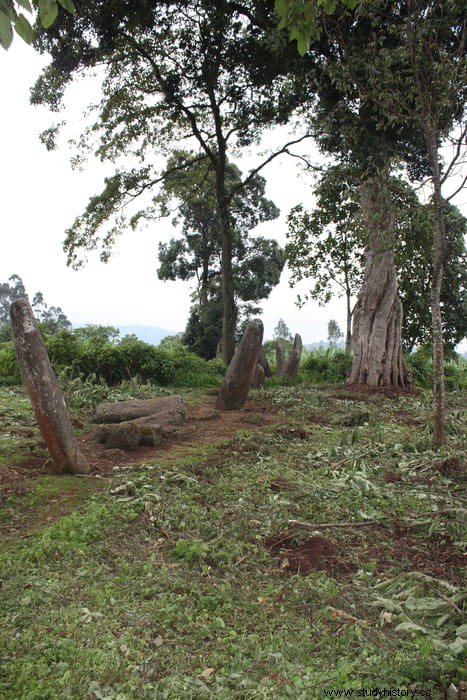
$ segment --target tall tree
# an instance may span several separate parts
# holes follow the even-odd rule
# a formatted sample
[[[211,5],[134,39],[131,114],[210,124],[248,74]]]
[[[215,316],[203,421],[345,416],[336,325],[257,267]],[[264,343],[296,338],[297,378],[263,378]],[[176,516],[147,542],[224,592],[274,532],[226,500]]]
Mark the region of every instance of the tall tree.
[[[335,348],[339,342],[343,337],[343,334],[339,327],[338,323],[332,318],[328,323],[328,338],[327,338],[329,346]]]
[[[421,130],[425,140],[433,192],[433,268],[431,286],[431,301],[434,379],[433,391],[434,411],[434,447],[439,448],[446,442],[445,425],[445,405],[443,331],[441,296],[446,239],[445,201],[441,189],[466,145],[467,126],[465,119],[465,109],[467,93],[467,15],[466,3],[418,0],[408,0],[409,15],[405,27],[405,33],[413,79],[416,108],[411,116]],[[460,131],[455,156],[444,171],[441,164],[440,145],[457,125]]]
[[[352,342],[352,299],[362,282],[363,240],[359,203],[355,196],[356,190],[355,178],[349,170],[338,166],[331,166],[325,171],[314,192],[316,199],[316,205],[312,212],[305,211],[302,205],[292,209],[288,216],[287,246],[285,250],[287,263],[292,273],[290,280],[291,286],[304,279],[311,279],[315,282],[309,293],[297,298],[300,306],[310,299],[315,299],[320,305],[326,305],[337,291],[337,296],[345,295],[346,305],[346,331],[345,338],[346,352],[350,353]]]
[[[432,345],[431,291],[433,267],[433,204],[431,200],[424,204],[420,203],[412,187],[399,180],[393,182],[393,196],[396,201],[396,265],[398,270],[400,294],[404,309],[403,334],[403,343],[405,352],[411,352],[415,346]],[[440,300],[443,310],[443,343],[452,352],[456,346],[467,334],[467,251],[465,241],[467,233],[467,220],[456,207],[446,202],[444,206],[446,237],[444,256],[444,272]]]
[[[34,296],[32,304],[32,308],[36,319],[40,323],[43,330],[53,333],[62,328],[67,328],[71,327],[71,323],[66,316],[60,307],[49,307],[45,301],[42,292],[38,291]],[[4,283],[0,283],[0,326],[8,326],[8,336],[10,333],[10,307],[13,302],[20,298],[28,297],[23,281],[19,275],[14,274]]]
[[[173,238],[166,244],[159,244],[159,257],[161,264],[157,273],[161,279],[197,279],[198,283],[185,337],[187,344],[195,351],[205,357],[214,357],[219,344],[222,318],[221,291],[221,239],[218,213],[216,208],[214,175],[202,162],[189,170],[177,168],[178,163],[188,157],[183,153],[178,153],[169,162],[169,174],[166,178],[159,197],[162,213],[166,213],[175,206],[177,214],[173,220],[174,224],[181,223],[182,238]],[[257,236],[251,238],[250,233],[259,223],[277,218],[279,211],[275,204],[265,197],[265,179],[256,173],[244,188],[238,189],[232,198],[230,208],[233,239],[232,262],[236,316],[241,303],[249,318],[248,304],[266,298],[279,281],[284,262],[282,252],[276,241]],[[226,186],[230,192],[241,183],[241,173],[235,165],[228,163],[226,171]],[[257,313],[261,310],[256,307],[253,313]],[[194,190],[196,181],[199,186]]]
[[[291,283],[305,279],[313,280],[314,284],[309,293],[299,297],[299,305],[312,298],[324,305],[341,288],[347,297],[348,322],[351,320],[350,297],[355,294],[361,283],[363,268],[363,232],[361,227],[359,202],[360,196],[358,184],[345,168],[333,165],[321,179],[315,191],[316,199],[315,208],[308,213],[302,206],[294,208],[289,214],[286,253],[287,262],[292,271]],[[432,271],[432,248],[433,208],[432,201],[422,205],[412,185],[401,178],[392,178],[390,185],[395,217],[395,261],[398,279],[399,294],[403,307],[402,339],[404,352],[409,352],[417,345],[431,344],[431,331],[430,294]],[[465,337],[467,330],[466,297],[467,276],[465,236],[467,232],[467,221],[456,207],[446,203],[446,232],[445,271],[441,296],[443,310],[443,333],[446,346],[452,350]]]
[[[415,148],[414,136],[420,133],[424,141],[425,173],[430,171],[433,189],[434,214],[433,241],[433,270],[431,290],[434,360],[434,445],[439,448],[445,441],[444,425],[445,403],[444,391],[442,318],[440,300],[442,283],[445,230],[442,185],[452,171],[465,144],[466,130],[464,115],[467,80],[466,43],[466,3],[454,1],[446,3],[441,0],[408,0],[404,2],[383,2],[360,3],[359,11],[353,19],[353,27],[364,24],[371,16],[366,42],[371,51],[377,50],[364,76],[358,71],[359,58],[358,54],[344,64],[356,90],[357,98],[352,105],[360,114],[362,106],[374,114],[372,132],[386,135],[391,132],[398,142],[406,129],[412,130],[412,138],[407,150],[412,161],[404,157],[412,175],[420,177],[423,173],[420,160],[412,157],[421,147]],[[304,54],[310,42],[321,39],[323,24],[317,21],[318,7],[324,5],[325,12],[338,14],[335,2],[317,0],[311,3],[304,20],[291,16],[291,9],[300,3],[295,0],[278,0],[284,25],[290,24],[299,42],[299,50]],[[440,145],[457,124],[460,132],[454,158],[444,170],[440,164]],[[347,31],[335,34],[335,44],[344,55],[349,44]],[[339,84],[339,75],[335,74],[335,84],[330,83],[331,90]],[[376,202],[378,197],[366,197],[367,203]]]
[[[26,291],[22,280],[20,276],[16,274],[14,274],[9,277],[8,281],[0,284],[0,326],[10,322],[10,314],[9,312],[11,304],[17,299],[26,296]]]
[[[388,50],[398,40],[399,4],[382,1],[364,5],[356,14],[340,5],[330,17],[315,5],[316,31],[309,52],[320,56],[322,71],[317,84],[317,105],[312,114],[312,121],[321,131],[319,142],[322,150],[356,172],[360,183],[360,202],[366,261],[362,284],[353,313],[353,363],[348,382],[366,384],[377,387],[381,385],[404,386],[409,380],[403,364],[401,334],[402,322],[402,306],[398,296],[397,279],[394,259],[395,221],[390,189],[390,173],[409,150],[415,163],[419,164],[421,139],[412,126],[387,118],[384,107],[366,87],[372,75],[378,75],[382,55],[385,59],[385,69],[399,72],[400,64],[398,54]]]
[[[35,294],[31,305],[35,316],[41,325],[41,328],[49,333],[54,333],[61,329],[71,328],[71,323],[61,308],[53,306],[49,307],[45,301],[43,294],[40,291]]]
[[[116,236],[124,229],[129,218],[135,226],[141,217],[150,217],[155,213],[148,195],[168,175],[155,156],[170,154],[174,144],[179,149],[182,142],[198,144],[183,167],[203,163],[214,175],[216,204],[222,253],[223,357],[228,362],[233,354],[236,319],[232,263],[233,235],[230,209],[233,196],[254,177],[254,171],[233,191],[229,191],[227,181],[228,152],[254,143],[264,122],[286,118],[293,95],[283,79],[275,81],[273,64],[278,62],[258,28],[245,19],[249,7],[223,0],[215,3],[207,0],[140,3],[130,4],[123,0],[87,2],[76,2],[77,16],[72,22],[63,12],[50,30],[41,34],[38,47],[51,52],[52,62],[37,83],[33,93],[33,102],[49,104],[54,109],[60,109],[66,85],[77,72],[98,67],[104,73],[102,101],[98,108],[97,119],[82,139],[80,147],[92,142],[99,158],[116,164],[116,173],[107,179],[103,193],[91,199],[85,212],[68,231],[65,244],[71,264],[80,265],[80,251],[102,246],[101,258],[107,259]],[[126,215],[128,203],[146,195],[143,208],[132,217]],[[259,74],[258,65],[268,66],[267,85]],[[128,170],[129,155],[140,162]],[[52,146],[54,131],[49,131],[44,138]],[[105,235],[100,240],[98,233],[103,230]]]

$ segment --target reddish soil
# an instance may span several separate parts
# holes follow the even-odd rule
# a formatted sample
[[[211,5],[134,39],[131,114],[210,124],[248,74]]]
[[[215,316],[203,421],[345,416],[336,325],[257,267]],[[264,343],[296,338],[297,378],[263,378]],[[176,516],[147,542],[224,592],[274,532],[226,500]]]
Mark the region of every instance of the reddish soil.
[[[407,571],[419,571],[434,577],[441,577],[459,585],[464,583],[465,556],[456,550],[449,537],[436,536],[425,538],[417,537],[416,529],[394,522],[391,528],[377,528],[363,542],[361,537],[356,536],[350,526],[343,539],[333,539],[316,535],[310,536],[294,533],[280,533],[266,539],[263,544],[267,550],[278,562],[281,571],[285,574],[298,574],[306,576],[312,571],[324,571],[332,576],[341,576],[354,573],[361,567],[362,555],[365,561],[374,561],[376,565],[376,573],[381,573],[393,566],[395,561],[401,563]]]
[[[281,533],[265,539],[264,545],[272,556],[279,558],[281,570],[285,573],[306,575],[314,570],[323,570],[333,575],[354,572],[358,568],[341,553],[340,548],[336,543],[320,536],[314,536],[302,538],[292,534]]]
[[[363,385],[347,384],[343,390],[331,395],[331,397],[339,400],[358,401],[367,401],[374,397],[379,397],[392,399],[396,399],[402,396],[416,396],[420,394],[420,390],[413,387],[402,388],[390,387],[372,387]]]
[[[276,425],[279,419],[277,407],[270,402],[249,398],[242,409],[230,411],[222,411],[215,408],[216,396],[208,393],[199,404],[187,407],[187,420],[183,436],[157,447],[142,446],[130,451],[125,451],[118,449],[109,449],[99,443],[96,438],[96,430],[76,433],[81,447],[91,467],[92,474],[97,475],[110,474],[115,466],[146,463],[156,459],[163,459],[182,452],[186,453],[199,445],[220,444],[231,439],[236,431]],[[52,461],[44,452],[44,456],[34,456],[13,465],[0,465],[0,497],[13,494],[21,495],[27,492],[29,481],[37,476],[54,473]],[[78,429],[83,426],[75,420],[75,425]],[[17,427],[16,434],[20,433],[23,428]]]

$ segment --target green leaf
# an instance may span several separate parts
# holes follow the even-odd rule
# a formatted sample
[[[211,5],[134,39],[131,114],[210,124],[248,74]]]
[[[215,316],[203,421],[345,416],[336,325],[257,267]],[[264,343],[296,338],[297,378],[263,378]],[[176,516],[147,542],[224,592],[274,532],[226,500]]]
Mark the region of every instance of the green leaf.
[[[300,56],[304,56],[308,50],[310,45],[310,43],[309,39],[304,37],[305,36],[301,36],[297,38],[297,49]]]
[[[48,28],[52,25],[56,18],[58,13],[58,6],[56,0],[39,0],[39,14],[41,23],[44,28]]]
[[[17,4],[22,7],[30,13],[32,13],[32,7],[29,1],[30,0],[16,0]]]
[[[34,34],[33,29],[31,25],[24,15],[20,14],[17,18],[15,22],[15,29],[17,33],[25,42],[29,44],[32,42]]]
[[[13,4],[12,0],[0,0],[0,14],[6,15],[10,20],[14,20],[16,17],[16,10]]]
[[[4,49],[8,49],[11,44],[13,37],[13,33],[11,20],[2,12],[0,12],[0,44]]]
[[[463,638],[458,637],[453,642],[449,644],[449,648],[454,655],[459,656],[465,652],[467,648],[467,640]]]
[[[72,0],[58,0],[59,4],[67,11],[72,14],[76,14],[76,8]]]
[[[336,9],[336,1],[334,0],[325,0],[322,4],[325,14],[330,15],[334,14],[334,13]]]
[[[274,8],[276,12],[282,19],[283,20],[287,18],[289,7],[289,0],[275,0],[275,3]]]

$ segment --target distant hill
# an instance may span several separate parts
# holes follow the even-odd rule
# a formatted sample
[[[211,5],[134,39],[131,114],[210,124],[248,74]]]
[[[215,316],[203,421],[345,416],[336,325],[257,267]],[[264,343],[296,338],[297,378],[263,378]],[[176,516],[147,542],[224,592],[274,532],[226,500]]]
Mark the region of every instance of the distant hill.
[[[309,351],[310,351],[321,348],[326,348],[328,347],[328,343],[324,341],[316,341],[318,342],[309,343],[305,343],[303,347]]]
[[[307,344],[303,344],[305,348],[310,351],[323,348],[324,349],[329,348],[330,346],[328,341],[326,341],[322,340],[322,341],[315,342]],[[335,347],[340,350],[344,350],[345,349],[345,345],[343,342],[339,342]]]
[[[158,327],[139,325],[126,325],[122,326],[115,326],[120,332],[120,339],[127,335],[134,335],[139,339],[147,343],[154,345],[158,345],[164,337],[176,335],[180,331],[176,331]]]

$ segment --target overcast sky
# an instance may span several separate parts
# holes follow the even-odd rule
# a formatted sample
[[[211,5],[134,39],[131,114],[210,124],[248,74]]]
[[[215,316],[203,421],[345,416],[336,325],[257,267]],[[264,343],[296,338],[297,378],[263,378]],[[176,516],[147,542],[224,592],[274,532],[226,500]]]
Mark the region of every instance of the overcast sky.
[[[157,245],[176,234],[169,220],[157,221],[141,231],[129,231],[120,238],[111,261],[106,264],[100,262],[97,254],[89,256],[87,267],[77,272],[67,267],[63,244],[65,230],[83,210],[90,196],[100,191],[105,172],[100,162],[91,161],[84,172],[72,171],[69,161],[71,153],[65,142],[58,151],[48,152],[37,136],[61,116],[29,104],[29,90],[46,62],[16,36],[8,53],[0,49],[1,100],[0,125],[1,140],[0,161],[1,232],[0,282],[5,282],[14,273],[22,278],[30,297],[40,290],[49,306],[60,306],[73,324],[131,325],[136,324],[163,327],[177,332],[183,330],[189,313],[191,284],[179,282],[163,282],[157,279]],[[345,301],[336,299],[323,308],[312,302],[299,310],[295,304],[297,292],[305,292],[309,285],[304,284],[294,290],[289,289],[288,272],[284,271],[280,284],[263,305],[262,319],[265,326],[265,339],[271,338],[278,321],[282,317],[292,333],[299,332],[306,343],[326,339],[328,321],[335,318],[343,331],[345,327]],[[285,241],[285,217],[292,206],[302,202],[308,207],[312,204],[312,179],[300,170],[295,160],[285,157],[267,168],[263,173],[267,181],[267,194],[281,210],[281,219],[262,225],[260,234],[276,238],[282,245]],[[71,116],[68,134],[79,136],[83,125],[81,115],[96,89],[89,81],[72,90],[68,100]]]

